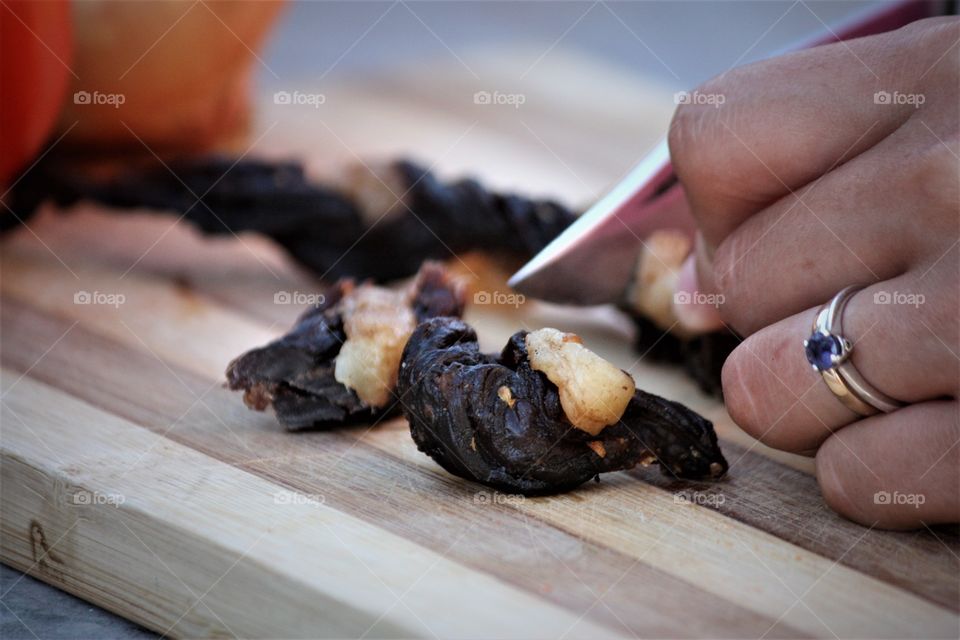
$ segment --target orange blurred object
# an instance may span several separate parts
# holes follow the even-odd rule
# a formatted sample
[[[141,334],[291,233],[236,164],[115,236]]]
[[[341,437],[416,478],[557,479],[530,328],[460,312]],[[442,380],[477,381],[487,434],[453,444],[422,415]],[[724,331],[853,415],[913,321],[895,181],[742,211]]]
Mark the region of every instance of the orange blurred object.
[[[0,6],[0,185],[8,185],[38,152],[51,133],[67,93],[71,76],[72,44],[70,6],[68,0],[53,0],[42,2],[31,0],[5,0]]]
[[[135,2],[44,0],[4,0],[0,5],[0,183],[7,186],[36,157],[45,142],[69,130],[60,145],[86,151],[111,153],[129,151],[179,154],[225,147],[245,134],[250,110],[249,87],[255,61],[266,67],[256,53],[285,2],[229,0],[205,3],[186,0],[147,0]]]
[[[104,0],[86,0],[72,4],[76,44],[73,67],[77,74],[60,119],[61,130],[74,126],[66,143],[110,150],[128,148],[145,153],[144,145],[159,154],[209,150],[246,132],[250,106],[250,79],[255,68],[270,72],[256,55],[284,3],[277,1],[224,0],[216,2],[194,2],[190,0],[149,0],[137,2],[115,2]]]

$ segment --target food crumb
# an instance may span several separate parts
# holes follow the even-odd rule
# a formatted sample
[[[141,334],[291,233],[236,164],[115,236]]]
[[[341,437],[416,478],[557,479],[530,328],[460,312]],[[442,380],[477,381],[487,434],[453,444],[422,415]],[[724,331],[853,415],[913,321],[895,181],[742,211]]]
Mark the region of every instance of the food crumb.
[[[512,392],[510,388],[504,385],[498,388],[498,397],[512,409],[517,401],[513,397]]]
[[[586,443],[598,456],[602,458],[606,456],[606,451],[602,441],[598,440],[590,441]]]

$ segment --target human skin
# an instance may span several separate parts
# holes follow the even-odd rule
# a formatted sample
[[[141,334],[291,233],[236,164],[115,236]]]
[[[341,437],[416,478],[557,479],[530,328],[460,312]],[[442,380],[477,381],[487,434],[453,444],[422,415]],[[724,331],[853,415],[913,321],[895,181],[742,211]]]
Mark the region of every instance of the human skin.
[[[960,520],[960,321],[960,45],[960,19],[948,17],[920,21],[892,32],[803,51],[732,70],[696,89],[701,94],[724,97],[681,105],[674,116],[669,139],[673,163],[698,224],[697,247],[682,275],[680,289],[721,294],[719,308],[677,308],[681,322],[702,331],[726,324],[745,338],[723,366],[723,391],[729,414],[743,429],[769,446],[815,457],[817,478],[826,502],[841,515],[871,527],[908,528]],[[866,286],[850,302],[844,314],[844,335],[854,342],[852,362],[872,385],[909,406],[892,413],[860,418],[838,401],[805,359],[802,344],[821,305],[851,283]]]

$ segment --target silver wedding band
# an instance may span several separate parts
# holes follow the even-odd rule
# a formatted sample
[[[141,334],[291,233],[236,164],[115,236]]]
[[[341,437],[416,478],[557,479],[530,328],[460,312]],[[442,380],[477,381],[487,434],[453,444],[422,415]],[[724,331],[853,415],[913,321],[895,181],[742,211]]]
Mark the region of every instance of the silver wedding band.
[[[843,336],[843,311],[854,294],[861,290],[863,286],[849,286],[837,293],[817,314],[811,335],[803,343],[807,359],[815,371],[819,372],[830,390],[844,405],[860,416],[870,416],[881,412],[889,413],[905,405],[880,391],[864,379],[850,359],[855,344]]]

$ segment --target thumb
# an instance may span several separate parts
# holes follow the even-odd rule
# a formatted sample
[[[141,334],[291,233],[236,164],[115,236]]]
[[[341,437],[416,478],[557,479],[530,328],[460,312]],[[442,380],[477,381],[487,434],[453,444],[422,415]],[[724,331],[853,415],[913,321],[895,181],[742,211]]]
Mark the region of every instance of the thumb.
[[[719,304],[723,299],[717,294],[712,279],[712,269],[702,235],[698,233],[696,238],[694,251],[687,257],[680,269],[675,287],[673,302],[673,311],[680,325],[688,331],[699,334],[719,329],[723,324],[719,311]]]

